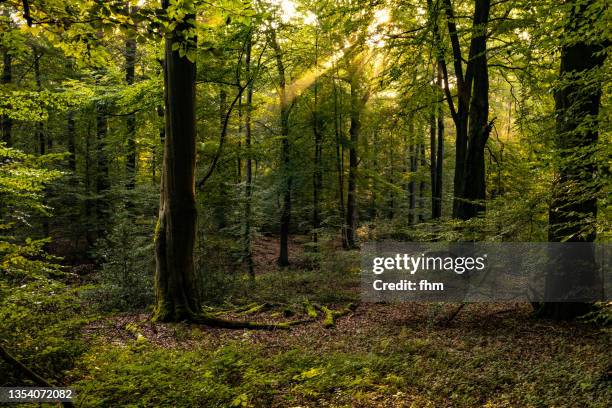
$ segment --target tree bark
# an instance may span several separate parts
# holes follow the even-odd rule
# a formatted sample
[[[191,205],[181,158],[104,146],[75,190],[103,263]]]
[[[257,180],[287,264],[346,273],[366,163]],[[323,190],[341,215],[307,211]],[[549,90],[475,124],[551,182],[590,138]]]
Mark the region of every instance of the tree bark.
[[[426,182],[424,177],[421,178],[419,185],[419,221],[423,222],[425,218],[425,203],[426,199],[425,198]],[[421,169],[424,169],[427,164],[425,156],[425,144],[423,139],[419,145],[420,153],[419,151]]]
[[[135,188],[136,182],[137,157],[136,146],[136,120],[135,113],[131,113],[126,116],[127,140],[126,165],[126,173],[127,179],[126,188],[131,190]],[[135,38],[128,38],[125,43],[125,77],[126,83],[129,87],[134,84],[135,76],[135,65],[137,44]]]
[[[562,46],[559,76],[561,84],[555,93],[556,129],[555,146],[558,153],[556,170],[557,176],[553,186],[551,204],[549,208],[549,230],[548,239],[552,242],[593,242],[596,237],[597,199],[602,185],[597,181],[597,168],[594,150],[598,143],[598,118],[602,89],[600,79],[593,77],[594,72],[602,67],[606,56],[600,52],[605,49],[604,45],[586,40],[587,36],[581,34],[585,30],[589,30],[595,15],[586,12],[595,2],[591,0],[586,2],[570,1],[571,9],[566,28],[566,36],[581,40],[566,43]],[[591,267],[583,267],[572,270],[571,276],[562,275],[553,270],[546,275],[546,288],[555,287],[555,280],[572,281],[574,287],[591,284],[597,280],[597,268],[593,254],[585,252],[583,261]],[[540,316],[563,320],[569,320],[584,314],[590,310],[591,304],[583,302],[566,303],[556,302],[544,303],[538,312]]]
[[[243,239],[244,243],[245,261],[249,275],[254,278],[255,274],[254,269],[251,238],[252,198],[252,131],[251,127],[252,109],[253,87],[253,80],[251,76],[252,33],[252,31],[249,31],[246,47],[245,63],[247,82],[248,80],[245,111],[245,148],[246,152],[245,169],[245,195],[244,222]]]
[[[491,124],[487,123],[488,115],[488,72],[486,52],[486,31],[490,9],[490,0],[476,0],[473,18],[472,34],[467,65],[464,75],[460,43],[451,0],[443,0],[453,57],[453,62],[457,91],[457,106],[456,109],[450,91],[446,64],[441,47],[440,33],[437,26],[438,10],[428,1],[430,14],[434,20],[434,35],[438,50],[438,58],[444,81],[444,90],[456,131],[456,159],[454,181],[453,217],[461,219],[469,219],[485,209],[481,201],[485,199],[484,150]],[[472,84],[476,95],[472,97]]]
[[[469,110],[468,149],[465,164],[465,172],[461,189],[464,200],[460,200],[456,215],[461,219],[470,219],[485,211],[484,201],[486,197],[485,172],[485,158],[484,151],[491,129],[492,125],[488,120],[488,98],[489,86],[486,41],[487,27],[490,8],[490,0],[477,0],[474,13],[472,42],[470,48],[470,60],[473,78],[473,88]]]
[[[409,155],[409,161],[410,181],[408,185],[409,215],[408,213],[408,225],[414,225],[416,218],[416,174],[418,170],[417,151],[414,126],[414,118],[410,116],[408,144],[409,143],[408,153]]]
[[[280,254],[277,262],[279,266],[289,266],[288,244],[291,218],[291,191],[292,181],[290,165],[289,124],[289,115],[290,111],[289,102],[287,97],[285,68],[282,58],[282,51],[276,37],[275,31],[271,28],[269,31],[270,40],[274,53],[278,72],[281,134],[281,161],[282,187],[281,191],[282,197],[280,224]]]
[[[348,249],[348,244],[346,231],[345,216],[344,189],[344,151],[343,140],[341,106],[339,110],[338,91],[335,79],[332,79],[333,83],[334,109],[334,125],[335,139],[336,161],[336,167],[338,179],[338,207],[341,224],[341,240],[343,249]]]
[[[8,48],[3,48],[3,68],[2,75],[0,78],[0,84],[5,85],[12,83],[12,56]],[[12,119],[7,115],[0,115],[0,132],[1,140],[6,144],[7,148],[12,146]],[[3,16],[10,19],[8,8],[4,8]]]
[[[437,152],[435,176],[436,182],[432,211],[432,218],[436,219],[441,217],[442,211],[443,178],[444,148],[444,109],[442,103],[437,103]],[[437,85],[440,95],[442,92],[442,83],[443,79],[440,64],[438,64]]]
[[[75,125],[74,112],[72,109],[67,112],[67,123],[66,127],[67,139],[67,147],[69,155],[68,158],[68,169],[74,173],[76,172],[76,132]]]
[[[105,100],[96,103],[96,128],[97,150],[96,189],[96,195],[95,204],[97,228],[97,238],[103,237],[106,230],[107,220],[109,213],[108,198],[106,195],[110,187],[109,171],[108,162],[106,154],[106,148],[107,144],[106,140],[107,134],[107,109]]]
[[[358,153],[357,153],[361,128],[361,116],[362,104],[358,81],[357,68],[353,67],[349,77],[350,85],[350,126],[349,133],[350,137],[349,156],[349,167],[347,193],[346,222],[347,249],[353,249],[357,248],[356,230],[357,226],[357,215],[356,190],[358,159]]]
[[[313,227],[312,239],[315,244],[318,242],[318,233],[321,225],[320,216],[320,196],[323,185],[322,156],[322,121],[319,114],[318,89],[318,77],[314,82],[314,105],[312,119],[312,123],[315,143],[314,160],[313,189]],[[315,41],[315,70],[318,70],[318,31]]]
[[[172,50],[173,43],[178,42],[188,52],[194,52],[196,46],[194,38],[185,41],[181,33],[194,28],[195,14],[188,14],[165,39],[165,140],[159,215],[155,236],[156,264],[155,282],[156,290],[156,305],[153,318],[159,321],[179,321],[191,318],[200,311],[200,301],[197,289],[193,255],[196,235],[195,174],[196,149],[195,102],[195,84],[196,64],[188,59],[187,55],[181,56],[178,50]],[[161,4],[165,9],[170,1],[164,0]]]

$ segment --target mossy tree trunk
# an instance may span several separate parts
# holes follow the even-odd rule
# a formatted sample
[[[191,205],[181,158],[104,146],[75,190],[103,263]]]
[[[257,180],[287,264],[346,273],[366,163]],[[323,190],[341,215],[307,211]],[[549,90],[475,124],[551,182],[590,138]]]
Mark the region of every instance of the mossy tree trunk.
[[[156,266],[155,284],[156,288],[156,305],[154,313],[154,320],[163,321],[179,321],[193,318],[200,310],[200,302],[196,284],[193,254],[195,245],[197,212],[195,202],[195,151],[196,138],[195,115],[195,84],[196,64],[187,57],[195,55],[195,38],[184,39],[183,34],[191,30],[195,15],[187,15],[165,39],[165,139],[158,225],[155,234]],[[173,42],[179,42],[180,48],[173,50]],[[180,47],[186,51],[181,57]],[[163,7],[167,6],[168,1],[162,1]]]

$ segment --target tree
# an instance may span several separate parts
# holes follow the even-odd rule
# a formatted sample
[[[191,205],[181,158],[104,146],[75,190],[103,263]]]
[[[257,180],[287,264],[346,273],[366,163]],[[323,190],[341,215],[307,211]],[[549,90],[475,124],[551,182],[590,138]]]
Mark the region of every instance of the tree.
[[[481,202],[486,198],[485,177],[484,150],[492,125],[488,120],[488,92],[487,41],[487,30],[490,8],[490,0],[476,0],[472,23],[470,47],[465,72],[463,66],[463,60],[455,14],[450,0],[443,0],[451,46],[455,78],[457,87],[457,108],[454,104],[449,85],[449,77],[445,59],[439,50],[439,59],[444,79],[444,89],[452,118],[455,124],[456,138],[453,216],[462,219],[472,218],[485,209]],[[440,33],[434,32],[435,44],[441,44]],[[438,17],[434,10],[434,18]]]
[[[569,9],[561,51],[559,74],[559,85],[555,93],[555,104],[556,124],[554,141],[558,156],[558,162],[549,211],[549,227],[548,238],[550,242],[593,242],[596,237],[597,201],[602,189],[602,180],[597,168],[598,128],[598,118],[602,89],[601,81],[598,72],[605,60],[605,45],[595,36],[589,37],[584,34],[590,31],[603,11],[594,0],[585,2],[573,1],[566,2]],[[580,252],[583,264],[570,271],[566,267],[561,267],[566,273],[553,270],[546,275],[547,296],[559,279],[569,280],[577,287],[597,284],[597,268],[592,250],[586,249]],[[540,316],[558,319],[571,319],[584,314],[590,309],[590,304],[582,302],[567,303],[559,302],[547,302],[538,311]],[[573,262],[562,254],[561,262]]]
[[[286,76],[282,50],[276,36],[276,30],[270,25],[268,32],[269,41],[274,53],[276,64],[278,79],[280,114],[281,142],[281,169],[282,185],[281,190],[282,198],[280,222],[280,253],[277,262],[279,266],[289,266],[288,244],[291,219],[291,197],[292,179],[290,166],[289,117],[292,105],[290,103],[289,96],[287,90]]]
[[[195,241],[197,212],[195,202],[195,145],[196,139],[195,116],[195,83],[196,65],[194,60],[196,47],[195,32],[195,13],[191,10],[184,14],[183,20],[175,21],[176,25],[165,37],[164,86],[165,90],[165,140],[162,179],[160,189],[160,201],[159,216],[155,236],[156,262],[155,282],[156,290],[156,303],[154,319],[161,321],[179,321],[191,318],[200,311],[200,301],[196,285],[193,255]],[[164,0],[162,4],[165,10],[169,9],[169,0]]]

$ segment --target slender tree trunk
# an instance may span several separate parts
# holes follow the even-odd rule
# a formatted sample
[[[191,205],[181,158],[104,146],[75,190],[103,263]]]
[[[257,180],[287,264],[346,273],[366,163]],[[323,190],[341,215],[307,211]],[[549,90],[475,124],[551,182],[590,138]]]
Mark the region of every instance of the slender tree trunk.
[[[32,46],[34,74],[36,87],[38,93],[42,92],[42,87],[40,73],[40,66],[39,59],[40,57],[38,53],[37,47]],[[44,130],[44,126],[42,121],[37,121],[35,126],[36,130],[35,133],[36,137],[39,147],[38,151],[40,155],[46,154],[46,150],[47,144],[45,138]]]
[[[408,224],[413,225],[416,220],[416,175],[418,170],[417,149],[415,137],[414,118],[411,117],[409,127],[409,136],[408,140],[409,146],[408,150],[409,158],[409,169],[411,174],[411,178],[408,187],[409,212],[408,217]]]
[[[84,201],[84,214],[87,225],[86,232],[86,239],[88,247],[92,247],[95,242],[95,232],[97,225],[95,210],[95,203],[92,197],[92,185],[91,166],[92,168],[91,159],[91,150],[92,128],[93,122],[91,112],[88,112],[88,120],[87,131],[85,139],[85,155],[84,153],[85,169],[84,180],[86,197]],[[90,223],[93,218],[94,223]]]
[[[557,160],[557,175],[552,192],[552,200],[549,210],[549,241],[554,242],[564,241],[571,242],[592,242],[596,239],[597,198],[602,188],[597,176],[596,154],[594,152],[598,143],[598,119],[602,90],[601,80],[593,75],[604,64],[605,56],[602,52],[605,48],[602,44],[585,41],[584,31],[591,29],[593,15],[585,13],[594,1],[585,2],[571,1],[572,6],[566,29],[566,36],[580,40],[564,44],[561,50],[560,77],[561,84],[555,94],[556,128],[555,144],[559,156]],[[562,273],[552,270],[546,276],[547,292],[549,287],[555,287],[557,279],[565,283],[571,282],[571,288],[578,288],[582,285],[591,285],[598,280],[594,254],[583,250],[581,256],[583,264],[567,273]],[[551,302],[542,305],[539,314],[544,317],[567,320],[572,319],[589,311],[591,304],[578,302],[570,303]],[[560,262],[571,262],[576,260],[562,258]],[[559,269],[568,270],[567,266]]]
[[[135,188],[136,180],[137,158],[136,147],[136,120],[135,113],[131,113],[126,117],[127,139],[126,168],[127,184],[126,182],[126,187],[130,190]],[[128,86],[134,85],[135,75],[135,65],[137,44],[135,38],[128,38],[125,43],[125,62],[126,66],[125,75],[125,79]]]
[[[344,190],[344,151],[342,129],[342,124],[341,107],[339,110],[338,92],[335,79],[333,79],[334,114],[335,149],[336,151],[336,163],[338,179],[338,196],[339,214],[341,222],[341,240],[343,249],[348,249],[348,244],[346,232],[345,215]]]
[[[107,140],[106,142],[107,132],[107,109],[105,101],[101,101],[96,104],[96,126],[97,150],[96,189],[96,197],[95,204],[97,228],[97,238],[103,237],[105,233],[109,211],[108,199],[107,194],[110,187],[109,168],[106,154]]]
[[[273,28],[269,32],[271,45],[274,51],[278,73],[279,85],[281,140],[281,159],[283,186],[281,191],[282,197],[280,225],[280,254],[277,263],[281,266],[285,266],[289,265],[288,243],[291,218],[291,191],[292,181],[290,165],[289,124],[289,102],[287,96],[285,67],[282,58],[282,52]]]
[[[425,178],[421,177],[419,188],[419,221],[423,222],[425,218],[425,200],[426,202],[425,195],[426,185]],[[421,169],[424,170],[427,164],[425,156],[425,144],[423,139],[419,145],[420,153],[419,151]]]
[[[355,72],[350,75],[350,97],[351,101],[350,114],[350,127],[349,132],[350,136],[349,159],[349,168],[348,181],[346,223],[347,247],[349,249],[357,248],[356,232],[357,222],[356,184],[357,180],[358,153],[357,152],[361,127],[361,106],[362,104],[360,100],[358,78]]]
[[[227,92],[223,84],[221,86],[219,92],[219,134],[223,137],[225,117],[228,109],[227,102]],[[220,230],[227,227],[227,213],[225,205],[216,205],[214,209],[215,217],[217,224],[217,228]],[[227,184],[222,180],[218,188],[220,202],[225,203],[229,201],[229,195],[227,189]]]
[[[67,126],[66,130],[67,136],[67,147],[69,155],[68,160],[68,168],[73,174],[76,173],[76,132],[75,125],[74,112],[72,109],[67,112]]]
[[[432,211],[432,218],[436,219],[441,217],[442,211],[443,175],[444,147],[444,111],[442,103],[437,103],[437,148],[435,172],[435,179],[436,181]],[[438,65],[437,80],[438,93],[442,95],[442,71],[439,63]]]
[[[193,317],[200,309],[200,301],[197,289],[193,255],[196,235],[197,212],[195,202],[195,163],[196,159],[195,88],[196,64],[188,59],[186,55],[181,57],[178,50],[172,50],[173,41],[181,41],[189,54],[195,52],[195,39],[184,40],[180,37],[183,31],[193,29],[195,15],[191,14],[186,16],[165,39],[165,66],[164,70],[165,94],[165,143],[160,198],[159,216],[155,234],[156,266],[155,280],[156,292],[156,305],[153,318],[160,321],[179,321]],[[162,0],[162,7],[167,8],[169,0]]]
[[[32,49],[34,72],[37,93],[40,95],[42,88],[40,69],[40,59],[43,54],[39,54],[37,47],[33,45]],[[39,147],[39,154],[44,156],[47,152],[47,141],[45,140],[44,123],[41,121],[37,121],[35,127],[36,131],[35,132]],[[42,229],[43,237],[49,237],[50,233],[49,221],[49,217],[43,217],[42,224]],[[46,190],[42,200],[43,205],[47,205],[47,190]],[[51,142],[49,142],[49,147],[51,146]]]
[[[12,83],[12,56],[9,49],[3,46],[3,68],[2,75],[0,78],[0,84],[5,85]],[[0,132],[1,140],[6,144],[7,148],[12,146],[12,119],[7,115],[0,115]],[[8,8],[4,8],[3,14],[5,17],[10,19]]]
[[[315,142],[314,163],[313,186],[313,230],[312,239],[314,243],[318,243],[318,232],[320,228],[320,196],[323,185],[322,158],[322,122],[319,114],[318,91],[318,77],[314,83],[314,104],[312,122],[313,120],[313,130]],[[315,70],[318,70],[318,32],[315,41]]]
[[[245,197],[244,220],[244,227],[243,236],[245,257],[245,261],[249,275],[253,278],[255,277],[252,250],[251,234],[252,200],[252,134],[251,125],[252,109],[253,87],[253,78],[251,78],[252,31],[248,33],[245,61],[247,81],[249,81],[247,88],[245,116],[245,148],[246,152],[245,169]]]
[[[436,218],[436,206],[437,202],[436,198],[437,184],[437,150],[436,146],[437,142],[436,137],[436,124],[437,102],[431,107],[431,111],[429,115],[430,157],[430,173],[431,195],[431,215],[432,219]],[[434,92],[435,97],[438,97],[437,92]]]

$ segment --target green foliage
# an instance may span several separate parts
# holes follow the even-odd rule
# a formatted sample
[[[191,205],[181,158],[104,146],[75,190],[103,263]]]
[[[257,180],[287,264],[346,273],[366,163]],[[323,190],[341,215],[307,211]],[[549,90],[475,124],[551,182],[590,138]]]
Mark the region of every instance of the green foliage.
[[[32,369],[53,381],[61,379],[65,370],[71,366],[74,360],[85,348],[77,331],[88,320],[79,300],[79,292],[64,284],[70,277],[58,263],[59,259],[46,253],[44,246],[50,240],[25,238],[21,240],[15,227],[29,227],[28,221],[34,213],[47,213],[47,208],[42,204],[44,186],[62,174],[42,167],[54,157],[34,157],[0,144],[0,252],[0,339],[5,347],[19,359],[30,363]],[[22,385],[24,380],[0,360],[0,384]]]
[[[94,253],[100,264],[100,270],[97,277],[98,285],[88,295],[97,306],[106,311],[119,311],[142,310],[151,305],[154,299],[153,288],[154,259],[152,230],[153,232],[153,217],[145,218],[135,218],[125,207],[121,207],[114,212],[113,225],[106,237],[97,241]]]

